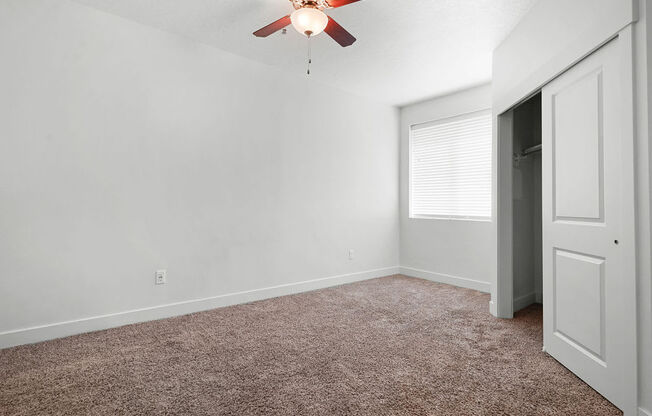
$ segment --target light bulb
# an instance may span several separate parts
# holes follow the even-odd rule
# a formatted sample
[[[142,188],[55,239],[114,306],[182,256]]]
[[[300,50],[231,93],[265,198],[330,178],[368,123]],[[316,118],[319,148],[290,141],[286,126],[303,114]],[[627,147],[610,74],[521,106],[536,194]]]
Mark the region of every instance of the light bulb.
[[[319,34],[325,29],[328,23],[328,16],[320,10],[315,8],[305,7],[304,8],[296,9],[291,15],[291,21],[294,27],[298,32],[311,37]]]

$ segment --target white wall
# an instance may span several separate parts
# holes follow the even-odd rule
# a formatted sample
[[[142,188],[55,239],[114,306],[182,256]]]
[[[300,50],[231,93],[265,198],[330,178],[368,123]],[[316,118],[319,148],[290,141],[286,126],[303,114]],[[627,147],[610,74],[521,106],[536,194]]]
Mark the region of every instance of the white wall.
[[[638,315],[639,403],[642,409],[646,409],[647,415],[641,414],[641,416],[652,416],[652,265],[650,215],[652,191],[650,189],[652,182],[652,171],[650,167],[650,157],[652,149],[650,145],[650,124],[652,120],[652,25],[652,8],[647,0],[640,0],[640,6],[639,21],[634,27],[636,82],[635,94],[637,113],[637,140],[636,144],[637,156],[637,229]]]
[[[495,50],[493,56],[493,68],[494,110],[501,113],[564,70],[572,63],[579,60],[599,44],[605,41],[635,19],[637,9],[635,0],[539,0],[504,41]]]
[[[401,229],[400,260],[402,273],[486,291],[490,291],[490,266],[493,261],[492,256],[494,243],[491,222],[430,219],[410,219],[408,215],[408,153],[409,131],[411,125],[491,108],[491,85],[485,85],[468,90],[401,108],[400,225]]]
[[[139,316],[48,332],[43,327],[27,338],[20,338],[21,329],[328,277],[346,275],[331,283],[397,272],[398,260],[398,110],[316,84],[302,74],[287,74],[242,58],[67,1],[7,0],[0,3],[0,261],[0,343],[5,345],[134,320]],[[168,269],[168,283],[159,287],[153,284],[155,269]],[[348,260],[348,249],[355,249],[355,260]]]

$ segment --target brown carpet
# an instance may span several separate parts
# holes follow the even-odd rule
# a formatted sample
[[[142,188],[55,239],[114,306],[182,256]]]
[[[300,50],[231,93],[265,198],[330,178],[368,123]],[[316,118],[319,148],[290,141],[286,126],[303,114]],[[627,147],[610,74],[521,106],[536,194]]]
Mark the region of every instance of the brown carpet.
[[[498,320],[488,314],[489,295],[399,275],[153,322],[139,324],[0,351],[0,415],[149,415],[153,414],[188,415],[621,415],[616,408],[542,351],[542,307],[532,305],[511,320]]]

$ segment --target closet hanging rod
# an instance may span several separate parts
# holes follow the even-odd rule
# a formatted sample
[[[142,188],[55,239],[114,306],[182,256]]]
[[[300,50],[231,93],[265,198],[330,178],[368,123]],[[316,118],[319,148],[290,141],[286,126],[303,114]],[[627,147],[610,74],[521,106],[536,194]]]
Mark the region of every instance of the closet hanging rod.
[[[533,146],[526,149],[522,151],[521,156],[526,156],[532,153],[538,152],[541,151],[542,147],[541,143],[537,145]]]

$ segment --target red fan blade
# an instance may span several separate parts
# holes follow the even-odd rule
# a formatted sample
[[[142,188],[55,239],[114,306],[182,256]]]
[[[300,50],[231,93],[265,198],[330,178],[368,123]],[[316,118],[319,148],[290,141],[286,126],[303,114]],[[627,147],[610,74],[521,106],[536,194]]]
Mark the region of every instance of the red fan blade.
[[[329,22],[324,30],[329,36],[343,47],[349,46],[355,42],[356,38],[354,37],[347,31],[335,21],[329,17]]]
[[[360,1],[361,0],[327,0],[328,5],[332,8],[335,8],[344,6],[355,2]]]
[[[291,24],[290,14],[254,32],[253,34],[258,37],[266,37],[287,26]]]

